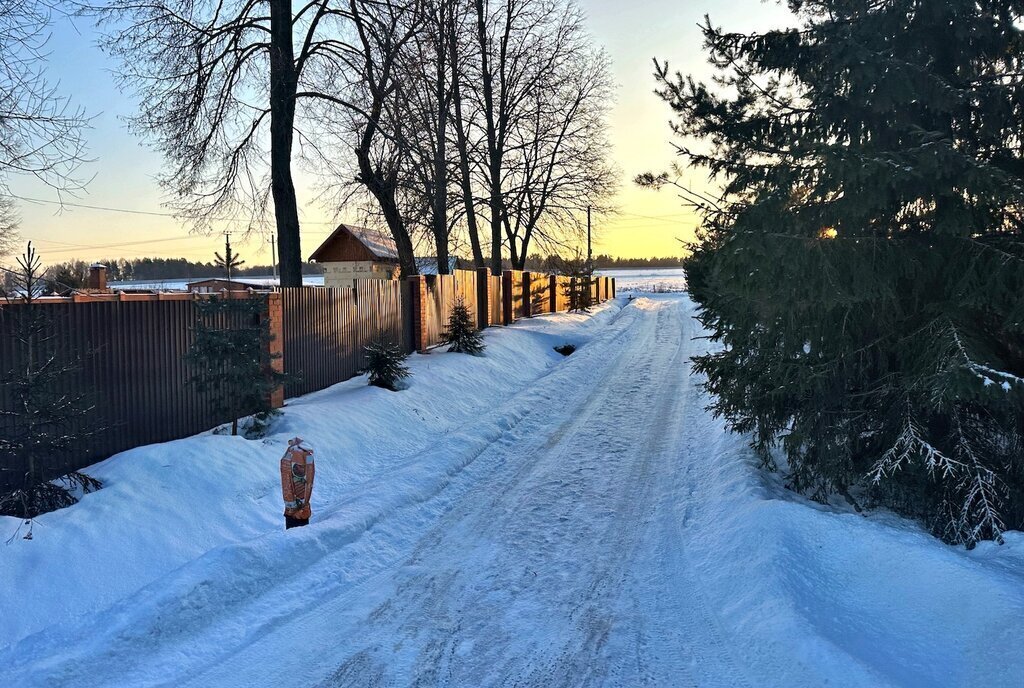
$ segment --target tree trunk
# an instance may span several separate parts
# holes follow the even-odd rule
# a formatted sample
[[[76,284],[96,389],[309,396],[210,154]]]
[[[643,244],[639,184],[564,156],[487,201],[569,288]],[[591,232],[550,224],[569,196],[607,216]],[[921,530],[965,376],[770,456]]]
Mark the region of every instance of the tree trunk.
[[[377,201],[396,245],[402,278],[417,274],[413,245],[396,202],[397,179],[384,177],[374,172],[367,148],[359,148],[355,150],[360,171],[359,180]]]
[[[448,112],[447,106],[448,98],[445,87],[445,50],[443,33],[444,21],[439,15],[438,27],[443,31],[434,40],[436,58],[435,93],[437,108],[437,118],[435,123],[434,172],[433,206],[432,219],[438,267],[438,274],[449,274],[449,269],[447,199],[447,174],[446,143]]]
[[[498,149],[493,98],[493,80],[488,51],[488,41],[483,0],[476,0],[477,36],[481,52],[481,76],[485,115],[488,151],[489,193],[491,236],[491,274],[498,275],[502,274],[501,251],[502,228],[501,223],[501,161]]]
[[[271,31],[270,64],[270,95],[271,187],[274,204],[280,265],[280,282],[282,286],[302,286],[301,270],[302,262],[297,202],[291,168],[291,160],[294,128],[295,98],[297,83],[293,48],[291,3],[286,0],[270,0]]]
[[[466,216],[467,226],[475,268],[485,267],[479,235],[475,210],[469,161],[468,142],[463,120],[459,65],[457,58],[456,33],[453,28],[449,34],[450,60],[452,67],[452,104],[456,137],[456,144],[459,161],[460,183]]]

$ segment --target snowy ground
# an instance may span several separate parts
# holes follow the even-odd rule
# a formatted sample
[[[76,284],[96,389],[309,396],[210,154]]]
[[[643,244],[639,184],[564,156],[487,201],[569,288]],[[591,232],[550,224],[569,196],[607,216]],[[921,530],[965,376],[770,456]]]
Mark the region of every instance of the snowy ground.
[[[617,292],[675,293],[680,293],[686,290],[685,271],[681,268],[645,268],[643,269],[603,269],[597,270],[597,274],[615,278]]]
[[[16,538],[0,549],[0,686],[825,686],[1020,686],[1024,677],[1024,536],[1010,532],[1005,546],[983,545],[971,552],[942,545],[906,521],[888,515],[863,516],[802,501],[759,472],[741,438],[729,435],[703,409],[706,403],[687,358],[704,347],[685,295],[657,295],[605,304],[593,316],[551,315],[487,332],[488,354],[480,359],[442,353],[413,357],[411,388],[398,394],[367,388],[360,378],[291,402],[274,435],[262,443],[212,434],[126,452],[92,468],[109,486],[74,507],[39,518],[31,542]],[[313,525],[282,532],[276,465],[286,438],[301,433],[318,451]],[[581,347],[564,360],[550,348],[566,341]],[[14,532],[18,522],[0,518],[0,533]]]

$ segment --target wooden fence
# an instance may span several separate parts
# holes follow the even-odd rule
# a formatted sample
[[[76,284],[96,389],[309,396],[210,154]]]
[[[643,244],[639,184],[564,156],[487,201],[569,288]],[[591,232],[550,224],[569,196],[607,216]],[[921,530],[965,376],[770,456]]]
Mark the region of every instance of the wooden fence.
[[[16,338],[18,316],[31,310],[47,317],[47,331],[54,333],[55,352],[61,360],[75,363],[76,371],[66,379],[66,393],[85,396],[93,410],[86,423],[101,430],[63,454],[48,458],[48,469],[74,470],[133,447],[190,436],[230,420],[217,413],[214,399],[198,394],[189,382],[193,372],[183,357],[192,345],[198,314],[195,301],[209,295],[183,294],[134,295],[105,294],[39,299],[32,305],[0,302],[0,376],[7,376],[23,363],[24,353]],[[508,271],[498,277],[483,270],[400,280],[356,280],[354,288],[301,287],[259,293],[266,301],[271,333],[270,352],[282,354],[274,365],[294,377],[272,400],[277,405],[291,397],[322,389],[352,377],[365,366],[365,346],[380,336],[401,344],[406,351],[425,350],[439,343],[455,301],[462,298],[480,326],[507,324],[525,316],[569,310],[568,277]],[[0,454],[0,490],[17,483],[26,469],[15,456]],[[597,278],[592,288],[601,301],[614,295],[614,279]],[[9,385],[0,387],[0,409],[10,408],[12,401]],[[0,433],[11,433],[14,421],[0,413]]]
[[[427,275],[412,279],[419,284],[420,307],[414,310],[421,319],[419,326],[421,335],[416,341],[416,349],[425,349],[440,343],[455,304],[461,300],[469,310],[470,314],[479,321],[477,305],[477,275],[476,271],[457,270],[451,275]]]

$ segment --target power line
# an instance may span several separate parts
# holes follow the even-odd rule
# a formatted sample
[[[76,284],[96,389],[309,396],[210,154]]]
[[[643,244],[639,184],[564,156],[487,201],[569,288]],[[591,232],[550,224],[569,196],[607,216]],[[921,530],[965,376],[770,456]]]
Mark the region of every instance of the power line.
[[[14,198],[22,201],[41,204],[54,205],[62,207],[70,207],[111,212],[117,212],[131,214],[173,218],[174,214],[148,211],[100,206],[63,201],[56,201],[19,196],[10,196],[10,198]]]
[[[85,250],[93,250],[124,247],[129,246],[146,245],[156,243],[200,239],[208,239],[208,237],[198,236],[187,236],[185,237],[176,237],[160,239],[146,240],[101,245],[87,246],[84,245],[71,248],[48,250],[47,253],[64,253]]]
[[[177,219],[176,215],[172,213],[139,210],[123,208],[85,204],[66,201],[57,201],[21,196],[5,195],[6,197],[32,203],[52,205],[62,207],[69,207],[107,212],[111,212]],[[252,224],[250,220],[238,218],[214,218],[211,222],[228,222]],[[302,222],[303,224],[336,225],[334,221],[316,221],[308,220]]]

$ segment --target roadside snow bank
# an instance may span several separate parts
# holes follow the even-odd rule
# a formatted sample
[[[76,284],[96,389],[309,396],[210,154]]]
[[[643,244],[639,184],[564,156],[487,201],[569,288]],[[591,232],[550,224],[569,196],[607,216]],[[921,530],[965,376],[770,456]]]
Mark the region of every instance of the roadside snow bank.
[[[943,544],[915,523],[886,512],[872,512],[866,516],[809,501],[784,488],[780,475],[765,475],[743,437],[727,433],[721,421],[703,413],[686,431],[689,437],[698,438],[706,452],[701,466],[703,498],[688,515],[686,533],[697,577],[738,651],[766,668],[783,660],[789,677],[770,680],[752,677],[753,685],[822,685],[825,677],[842,686],[955,686],[1018,687],[1024,684],[1024,656],[1019,647],[1024,634],[1024,532],[1007,533],[1004,547],[986,541],[972,551]],[[710,400],[702,393],[698,402],[705,405]]]
[[[257,442],[213,433],[129,450],[84,470],[106,485],[73,507],[36,518],[33,541],[16,537],[2,545],[21,525],[18,519],[0,516],[0,649],[47,628],[55,629],[118,605],[125,616],[142,588],[150,586],[151,603],[164,613],[177,604],[176,624],[231,603],[224,594],[246,597],[259,577],[289,575],[287,560],[278,549],[300,543],[324,552],[352,540],[392,510],[436,493],[489,437],[460,433],[460,426],[481,416],[565,360],[552,347],[569,342],[581,348],[619,313],[620,305],[610,301],[588,315],[562,314],[543,316],[484,333],[487,349],[482,358],[448,353],[441,349],[409,358],[413,375],[406,390],[395,393],[366,385],[365,375],[290,401],[268,437]],[[315,448],[318,467],[313,504],[315,522],[323,522],[342,509],[329,531],[308,529],[301,536],[285,539],[277,464],[288,439],[299,433]],[[236,577],[238,585],[216,587],[217,600],[208,600],[194,582]],[[511,419],[494,418],[489,436],[496,437]],[[187,577],[168,575],[186,564],[193,569]],[[157,633],[174,634],[157,619]],[[311,563],[294,557],[295,567]]]

